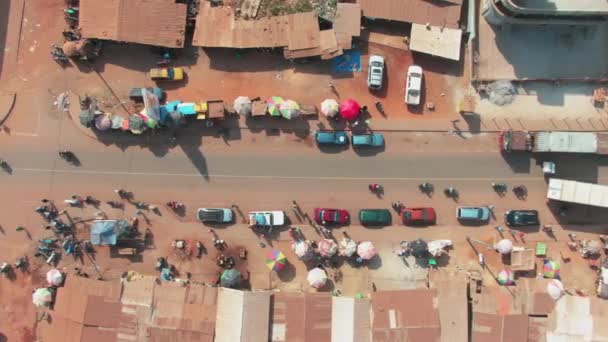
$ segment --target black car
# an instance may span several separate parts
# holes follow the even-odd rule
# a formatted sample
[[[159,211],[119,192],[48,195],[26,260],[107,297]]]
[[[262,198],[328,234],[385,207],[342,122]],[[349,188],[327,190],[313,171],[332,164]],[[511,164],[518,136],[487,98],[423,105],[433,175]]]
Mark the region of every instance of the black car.
[[[538,225],[540,224],[538,215],[538,211],[534,210],[510,210],[505,213],[505,223],[509,226],[523,226]]]

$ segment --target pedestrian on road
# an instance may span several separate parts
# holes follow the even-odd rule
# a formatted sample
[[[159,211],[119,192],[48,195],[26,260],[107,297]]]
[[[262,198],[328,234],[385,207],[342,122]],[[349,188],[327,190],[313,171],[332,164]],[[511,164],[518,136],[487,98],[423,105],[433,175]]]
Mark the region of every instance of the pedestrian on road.
[[[50,201],[48,199],[44,198],[40,201],[43,203],[47,203]]]
[[[504,228],[500,226],[496,226],[495,228],[499,233],[503,233],[504,232]]]
[[[26,229],[22,226],[18,226],[17,228],[16,226],[16,231],[23,231]]]

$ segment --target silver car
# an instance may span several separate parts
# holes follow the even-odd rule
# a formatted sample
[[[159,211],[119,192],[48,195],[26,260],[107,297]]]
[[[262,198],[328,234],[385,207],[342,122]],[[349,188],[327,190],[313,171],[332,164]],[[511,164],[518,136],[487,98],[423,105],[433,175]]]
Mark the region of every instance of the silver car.
[[[370,89],[377,90],[381,89],[383,85],[383,77],[385,64],[384,59],[382,56],[375,55],[371,55],[369,59],[368,74],[367,84]]]
[[[227,208],[199,208],[197,211],[197,215],[198,219],[202,222],[219,223],[229,223],[233,222],[233,213],[231,209]]]

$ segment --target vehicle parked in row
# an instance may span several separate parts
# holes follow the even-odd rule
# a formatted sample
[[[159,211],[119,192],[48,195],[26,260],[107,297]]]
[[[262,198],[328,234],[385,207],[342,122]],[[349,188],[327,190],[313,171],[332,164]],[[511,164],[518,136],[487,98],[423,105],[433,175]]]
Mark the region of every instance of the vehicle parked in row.
[[[314,208],[314,220],[319,224],[324,224],[322,225],[331,224],[346,224],[350,221],[350,216],[348,211],[343,209],[319,208]]]
[[[456,217],[459,221],[467,223],[481,223],[489,221],[491,215],[491,211],[488,206],[474,207],[466,207],[458,207],[456,213]]]
[[[382,88],[384,75],[385,62],[383,57],[378,55],[371,55],[369,59],[367,84],[370,89],[374,90],[378,90]]]
[[[384,145],[384,136],[380,133],[368,133],[364,134],[352,134],[351,140],[353,147],[380,147]]]
[[[347,133],[343,131],[321,131],[316,133],[315,137],[317,144],[322,145],[347,145],[349,141]]]
[[[206,223],[229,223],[233,222],[233,213],[231,209],[227,208],[199,208],[197,211],[197,216],[200,221]]]
[[[538,214],[538,210],[512,210],[505,212],[505,221],[506,225],[511,226],[524,226],[539,225],[540,223]]]
[[[248,217],[249,215],[249,226],[260,226],[264,227],[281,226],[285,224],[285,213],[282,211],[250,211]]]
[[[402,220],[405,225],[434,225],[436,222],[436,213],[433,207],[423,207],[411,208],[405,207],[401,212],[401,216]]]
[[[415,65],[411,65],[408,69],[407,73],[405,89],[405,100],[406,104],[414,106],[419,105],[421,101],[422,82],[423,72],[422,67]]]
[[[179,67],[168,67],[166,68],[154,68],[150,70],[150,76],[151,80],[156,81],[176,81],[183,80],[184,74],[183,68]]]
[[[392,217],[391,212],[387,209],[361,209],[359,212],[359,220],[362,225],[390,225],[392,221]]]

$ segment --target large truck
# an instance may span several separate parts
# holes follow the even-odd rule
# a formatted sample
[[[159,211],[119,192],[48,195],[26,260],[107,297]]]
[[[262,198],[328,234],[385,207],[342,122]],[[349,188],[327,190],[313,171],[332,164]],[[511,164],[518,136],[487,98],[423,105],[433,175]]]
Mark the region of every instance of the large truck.
[[[550,178],[547,195],[547,199],[565,202],[608,208],[608,186],[590,183],[581,182],[569,180]]]
[[[541,131],[537,132],[517,131],[510,130],[501,133],[499,137],[499,144],[502,152],[521,151],[539,152],[541,153],[550,152],[573,153],[589,153],[603,155],[608,155],[608,133],[584,132],[563,132]]]

